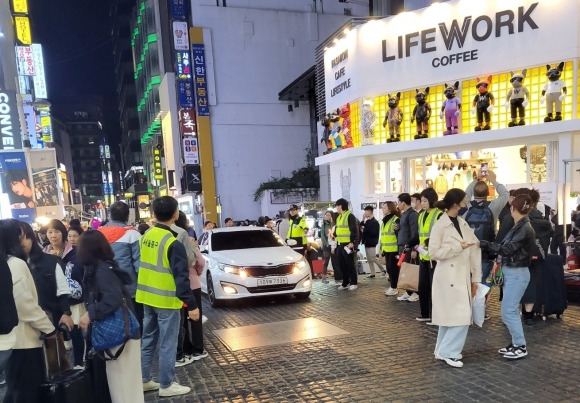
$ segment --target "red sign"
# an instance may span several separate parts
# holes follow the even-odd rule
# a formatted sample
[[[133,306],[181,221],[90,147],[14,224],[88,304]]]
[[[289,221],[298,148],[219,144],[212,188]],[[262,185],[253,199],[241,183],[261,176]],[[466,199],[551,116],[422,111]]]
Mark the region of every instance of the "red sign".
[[[197,136],[196,114],[194,109],[180,109],[179,113],[180,129],[181,133],[183,137],[188,137]]]

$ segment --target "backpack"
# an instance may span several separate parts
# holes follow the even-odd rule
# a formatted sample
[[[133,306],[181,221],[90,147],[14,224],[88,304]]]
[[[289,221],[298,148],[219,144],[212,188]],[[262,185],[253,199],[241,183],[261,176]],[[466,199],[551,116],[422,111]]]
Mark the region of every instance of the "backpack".
[[[467,212],[464,219],[474,231],[476,236],[480,240],[493,241],[495,237],[495,229],[493,215],[491,210],[489,207],[490,201],[485,201],[481,202],[475,201],[471,201],[471,206]]]

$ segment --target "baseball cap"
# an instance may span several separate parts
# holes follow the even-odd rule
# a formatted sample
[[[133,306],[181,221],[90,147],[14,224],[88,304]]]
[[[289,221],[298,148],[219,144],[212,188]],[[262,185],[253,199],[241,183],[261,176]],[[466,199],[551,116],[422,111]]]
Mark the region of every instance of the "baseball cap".
[[[298,206],[295,204],[291,204],[289,207],[288,211],[293,210],[298,210]]]

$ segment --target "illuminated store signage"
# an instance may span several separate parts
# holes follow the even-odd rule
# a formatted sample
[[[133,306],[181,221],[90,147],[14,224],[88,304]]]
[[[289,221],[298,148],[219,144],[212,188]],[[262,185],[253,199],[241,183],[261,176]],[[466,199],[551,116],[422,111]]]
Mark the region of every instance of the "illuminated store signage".
[[[164,178],[163,173],[162,161],[161,154],[161,147],[155,147],[153,150],[153,156],[154,174],[153,176],[155,180],[161,180]]]
[[[191,80],[192,75],[191,74],[191,62],[190,58],[189,51],[175,51],[176,69],[176,74],[178,79]]]
[[[13,8],[13,12],[16,13],[28,14],[28,7],[27,0],[12,0]]]
[[[33,77],[34,89],[34,94],[37,99],[45,99],[48,97],[44,67],[44,63],[42,50],[42,46],[39,44],[32,44],[30,47],[32,52],[32,56],[34,61],[35,73]]]
[[[173,26],[174,50],[189,50],[188,29],[187,22],[183,21],[174,21]]]
[[[0,90],[0,149],[8,150],[13,149],[21,149],[22,145],[17,108],[16,95],[15,91],[9,90]]]
[[[209,116],[209,106],[206,76],[205,55],[204,44],[192,44],[192,53],[194,77],[197,116]]]
[[[195,111],[192,109],[180,109],[179,114],[179,118],[181,134],[185,137],[189,137],[196,136],[197,134],[196,120]]]
[[[18,71],[18,75],[35,76],[35,70],[33,54],[30,46],[16,46],[16,52]]]
[[[15,16],[14,18],[16,34],[17,38],[22,44],[27,45],[31,45],[31,35],[30,22],[28,17],[22,16]]]

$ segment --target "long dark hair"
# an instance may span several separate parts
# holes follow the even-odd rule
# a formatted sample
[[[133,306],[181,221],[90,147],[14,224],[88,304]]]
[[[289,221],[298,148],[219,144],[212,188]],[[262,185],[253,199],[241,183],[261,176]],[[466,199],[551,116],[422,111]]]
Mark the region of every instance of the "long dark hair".
[[[29,258],[31,262],[35,263],[39,261],[44,257],[44,253],[41,248],[37,241],[34,231],[31,226],[27,223],[23,222],[19,222],[20,229],[24,237],[32,241],[32,246],[29,254]]]
[[[179,211],[179,216],[175,222],[174,223],[176,226],[181,228],[187,231],[187,218],[186,214],[182,211]]]
[[[25,261],[27,260],[26,255],[20,243],[20,239],[22,232],[20,228],[19,221],[15,219],[5,219],[0,221],[0,231],[4,236],[3,242],[5,250],[5,254],[13,256],[21,259]]]
[[[114,258],[114,253],[109,243],[103,234],[99,231],[85,231],[79,238],[77,246],[77,258],[78,262],[87,267],[91,266],[95,266],[104,261],[112,261]]]

